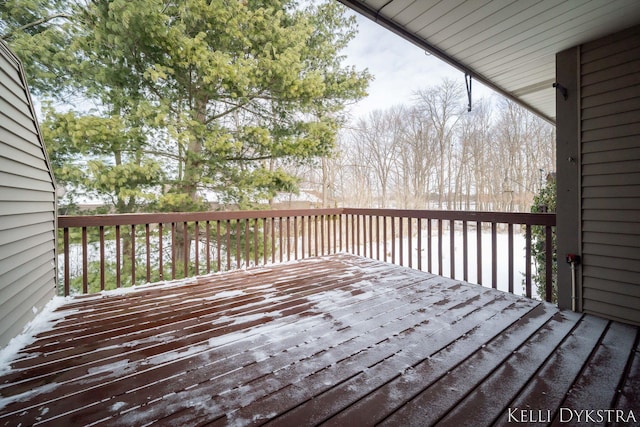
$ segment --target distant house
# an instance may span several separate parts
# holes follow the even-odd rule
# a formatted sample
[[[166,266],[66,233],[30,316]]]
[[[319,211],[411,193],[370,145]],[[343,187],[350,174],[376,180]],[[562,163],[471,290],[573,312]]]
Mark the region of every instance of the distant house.
[[[37,121],[21,63],[4,42],[0,41],[0,347],[4,346],[17,334],[54,295],[56,282],[56,186]]]

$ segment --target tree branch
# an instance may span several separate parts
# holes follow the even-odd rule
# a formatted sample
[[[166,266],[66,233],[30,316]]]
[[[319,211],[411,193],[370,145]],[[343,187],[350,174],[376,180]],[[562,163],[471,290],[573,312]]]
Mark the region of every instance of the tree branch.
[[[12,30],[0,36],[0,39],[5,40],[9,39],[13,35],[17,32],[26,30],[33,27],[46,23],[55,19],[62,18],[69,20],[71,20],[72,16],[64,13],[57,13],[37,20]]]

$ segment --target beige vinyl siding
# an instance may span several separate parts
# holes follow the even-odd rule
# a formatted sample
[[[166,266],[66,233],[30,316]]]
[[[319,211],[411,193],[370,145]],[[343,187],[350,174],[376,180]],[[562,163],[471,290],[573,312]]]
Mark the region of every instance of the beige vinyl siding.
[[[20,63],[4,44],[0,42],[0,347],[4,346],[16,335],[22,331],[24,327],[54,294],[56,277],[55,258],[55,187]]]
[[[623,321],[640,324],[640,206],[640,72],[640,26],[581,46],[580,52],[581,110],[581,177],[582,252],[583,256],[582,277],[582,306],[584,311]]]

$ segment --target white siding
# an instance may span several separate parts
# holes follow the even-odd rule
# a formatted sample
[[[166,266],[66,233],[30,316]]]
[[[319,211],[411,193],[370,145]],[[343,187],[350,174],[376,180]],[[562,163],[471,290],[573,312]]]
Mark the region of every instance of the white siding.
[[[582,248],[583,257],[582,276],[583,311],[640,325],[640,72],[640,26],[629,30],[580,46],[581,112]]]
[[[0,41],[0,347],[6,345],[52,297],[54,293],[56,276],[55,263],[55,187],[20,63],[4,44]]]

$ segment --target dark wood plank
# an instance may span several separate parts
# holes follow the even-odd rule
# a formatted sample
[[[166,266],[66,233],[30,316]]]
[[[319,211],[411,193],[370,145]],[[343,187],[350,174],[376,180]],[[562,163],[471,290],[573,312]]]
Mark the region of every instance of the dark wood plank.
[[[490,373],[495,369],[514,351],[533,334],[544,325],[557,313],[557,309],[545,304],[541,304],[501,334],[490,341],[454,368],[438,378],[433,383],[423,384],[422,390],[397,411],[383,421],[380,425],[397,426],[421,426],[433,424],[447,413]]]
[[[616,322],[611,322],[602,339],[587,362],[582,371],[576,379],[561,407],[573,410],[607,410],[613,408],[623,376],[634,345],[636,336],[639,328]],[[561,414],[558,414],[554,420],[559,421]],[[568,420],[568,415],[563,418]]]
[[[554,419],[558,409],[573,383],[608,325],[608,321],[594,316],[583,316],[575,328],[557,348],[521,391],[515,394],[509,406],[496,420],[496,426],[502,426],[511,425],[510,421],[524,419],[520,410],[531,411],[538,421],[529,421],[529,425],[548,425],[548,418]],[[545,420],[542,420],[538,414],[542,414]]]
[[[637,334],[634,349],[631,354],[625,378],[621,387],[619,395],[616,404],[614,405],[615,409],[621,410],[623,415],[625,415],[628,422],[629,420],[631,411],[636,420],[640,423],[640,414],[638,414],[638,407],[640,400],[640,329]],[[612,425],[624,425],[621,421]]]
[[[462,400],[445,416],[438,421],[444,425],[467,426],[474,426],[479,423],[487,425],[499,420],[500,416],[503,412],[509,410],[509,406],[514,396],[533,378],[537,371],[565,338],[572,330],[581,316],[570,312],[558,312],[544,325],[508,356],[489,376],[478,383],[477,387]],[[550,422],[550,417],[545,421]]]

